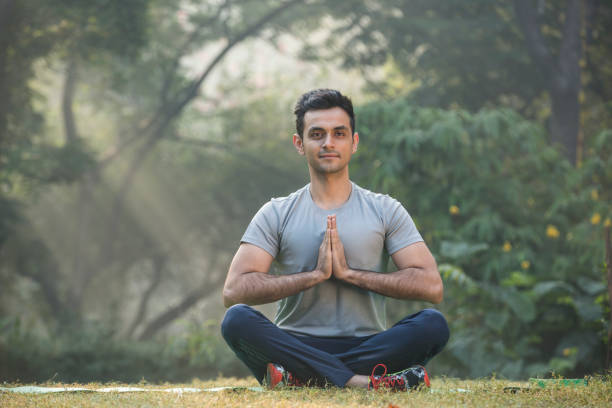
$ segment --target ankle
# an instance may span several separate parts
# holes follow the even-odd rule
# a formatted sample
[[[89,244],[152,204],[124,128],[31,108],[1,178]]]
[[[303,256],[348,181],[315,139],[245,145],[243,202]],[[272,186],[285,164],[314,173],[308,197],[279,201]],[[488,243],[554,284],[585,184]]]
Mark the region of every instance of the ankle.
[[[349,379],[345,385],[345,387],[356,388],[363,388],[367,389],[369,384],[369,377],[364,375],[355,375]]]

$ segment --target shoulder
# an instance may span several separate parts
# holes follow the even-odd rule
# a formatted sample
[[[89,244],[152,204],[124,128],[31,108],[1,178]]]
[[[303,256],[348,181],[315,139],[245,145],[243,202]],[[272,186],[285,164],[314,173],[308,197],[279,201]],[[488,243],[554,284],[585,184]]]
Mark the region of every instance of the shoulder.
[[[386,194],[373,192],[354,184],[354,186],[359,204],[363,208],[368,208],[381,222],[385,229],[390,229],[402,222],[406,219],[410,217],[404,206],[396,199]]]
[[[360,201],[364,202],[381,210],[387,210],[394,207],[401,206],[400,202],[387,194],[377,193],[364,188],[359,186],[355,183],[353,183],[353,187],[355,191],[356,195]]]
[[[259,209],[252,219],[243,236],[241,241],[254,244],[264,249],[274,256],[276,256],[278,249],[278,238],[284,228],[285,223],[295,204],[303,194],[304,189],[308,193],[307,186],[285,197],[272,198]]]
[[[271,199],[263,206],[269,206],[281,210],[287,209],[296,203],[305,199],[309,193],[309,183],[307,185],[288,195],[283,197],[275,197]]]
[[[272,198],[260,208],[259,212],[266,214],[274,214],[281,218],[290,212],[294,208],[296,204],[304,200],[309,191],[309,184],[288,195],[283,197],[276,197]]]

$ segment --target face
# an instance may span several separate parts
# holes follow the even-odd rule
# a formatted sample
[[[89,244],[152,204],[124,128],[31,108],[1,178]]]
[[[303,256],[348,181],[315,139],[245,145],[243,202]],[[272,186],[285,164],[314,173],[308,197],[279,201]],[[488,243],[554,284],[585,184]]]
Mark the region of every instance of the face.
[[[359,140],[358,133],[351,134],[350,119],[348,114],[340,107],[336,107],[329,109],[308,111],[304,116],[304,124],[303,139],[296,134],[293,137],[293,142],[299,154],[304,155],[311,171],[324,174],[335,173],[346,170],[352,154],[356,151]]]

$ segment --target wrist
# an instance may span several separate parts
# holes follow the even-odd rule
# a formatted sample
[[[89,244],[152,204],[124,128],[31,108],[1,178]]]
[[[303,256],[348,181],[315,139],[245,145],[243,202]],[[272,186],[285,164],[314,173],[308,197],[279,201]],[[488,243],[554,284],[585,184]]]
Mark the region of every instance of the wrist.
[[[336,273],[333,275],[338,279],[344,281],[351,284],[355,274],[355,271],[350,268],[347,266],[347,267],[342,269],[342,272]]]
[[[315,281],[314,284],[317,284],[323,281],[328,279],[329,277],[324,270],[320,269],[316,269],[312,271],[311,272],[312,276],[313,276]]]

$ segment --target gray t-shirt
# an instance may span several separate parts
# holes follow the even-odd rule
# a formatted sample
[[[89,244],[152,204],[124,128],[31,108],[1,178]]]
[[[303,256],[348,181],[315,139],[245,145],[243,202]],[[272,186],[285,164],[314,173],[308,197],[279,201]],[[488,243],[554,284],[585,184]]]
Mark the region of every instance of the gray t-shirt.
[[[290,274],[311,271],[316,267],[319,249],[326,230],[326,216],[336,214],[338,233],[344,247],[346,260],[350,268],[381,273],[386,273],[387,256],[422,239],[407,211],[398,201],[386,195],[371,192],[352,183],[352,190],[348,200],[341,207],[331,210],[325,210],[317,206],[312,199],[309,188],[309,184],[286,197],[274,198],[263,206],[253,218],[240,242],[253,244],[265,250],[276,259],[270,273],[279,274]],[[337,280],[332,278],[298,294],[282,299],[278,303],[275,322],[279,327],[296,334],[331,337],[342,336],[364,336],[374,334],[386,328],[385,296]]]

